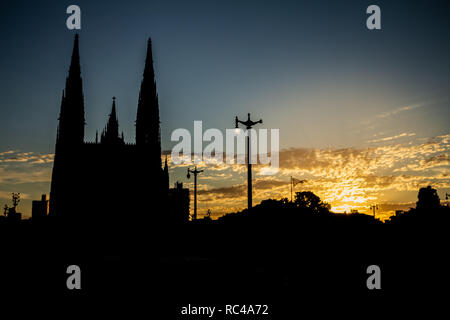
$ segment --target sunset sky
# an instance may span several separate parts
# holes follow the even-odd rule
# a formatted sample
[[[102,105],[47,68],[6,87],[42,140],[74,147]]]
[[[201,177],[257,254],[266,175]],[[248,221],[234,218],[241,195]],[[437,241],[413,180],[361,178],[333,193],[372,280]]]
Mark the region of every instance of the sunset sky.
[[[261,166],[254,167],[254,204],[271,197],[290,197],[289,176],[309,180],[306,184],[297,186],[295,191],[312,190],[338,212],[357,210],[367,212],[370,204],[380,204],[379,216],[385,218],[395,210],[415,207],[419,187],[431,185],[437,189],[442,201],[450,190],[450,43],[448,39],[450,5],[445,1],[208,1],[86,1],[31,2],[6,0],[0,6],[1,42],[0,58],[0,207],[10,203],[10,192],[21,192],[23,199],[19,207],[25,216],[31,215],[31,200],[49,192],[58,113],[69,65],[74,33],[65,27],[67,5],[78,4],[81,8],[80,50],[86,113],[86,141],[94,141],[96,130],[103,130],[110,110],[112,95],[117,97],[119,123],[127,142],[133,142],[139,87],[142,76],[147,38],[152,36],[157,85],[159,96],[163,150],[171,150],[175,142],[170,141],[171,132],[179,127],[193,131],[193,120],[202,120],[204,130],[233,128],[235,115],[244,118],[249,111],[255,119],[263,118],[264,124],[259,127],[280,129],[280,171],[274,176],[260,176]],[[205,172],[199,176],[199,217],[211,208],[214,217],[246,207],[246,166],[201,165]],[[371,31],[366,28],[366,7],[376,3],[381,7],[382,30]],[[171,185],[178,180],[192,188],[192,180],[186,180],[186,166],[169,164]]]

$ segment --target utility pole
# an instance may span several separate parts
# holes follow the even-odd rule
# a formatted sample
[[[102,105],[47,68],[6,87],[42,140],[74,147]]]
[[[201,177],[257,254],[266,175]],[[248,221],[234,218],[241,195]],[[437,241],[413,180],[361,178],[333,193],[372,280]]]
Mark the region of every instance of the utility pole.
[[[197,170],[197,166],[196,165],[194,170],[192,170],[188,168],[187,177],[189,180],[190,178],[190,173],[194,174],[194,213],[193,220],[197,220],[197,176],[198,174],[203,172],[205,170]]]
[[[291,197],[291,204],[293,201],[293,188],[298,184],[303,184],[307,182],[307,180],[300,180],[292,177],[292,176],[290,177]]]
[[[290,185],[291,189],[290,187],[291,191],[290,189],[291,193],[291,204],[293,201],[293,195],[292,197],[293,191],[293,182],[292,175],[290,178],[291,182],[290,180]]]
[[[374,220],[376,217],[376,210],[380,209],[379,208],[377,203],[376,205],[371,205],[370,208],[373,212]]]
[[[251,152],[250,145],[251,145],[250,140],[250,132],[248,132],[248,130],[252,128],[252,125],[253,126],[259,123],[263,123],[262,119],[259,119],[261,120],[255,122],[250,120],[250,113],[248,113],[248,117],[247,121],[243,121],[239,120],[237,116],[235,118],[235,128],[238,128],[238,124],[240,123],[244,125],[246,127],[247,131],[247,155],[248,173],[248,211],[250,211],[252,207],[252,173],[251,169],[250,152]]]

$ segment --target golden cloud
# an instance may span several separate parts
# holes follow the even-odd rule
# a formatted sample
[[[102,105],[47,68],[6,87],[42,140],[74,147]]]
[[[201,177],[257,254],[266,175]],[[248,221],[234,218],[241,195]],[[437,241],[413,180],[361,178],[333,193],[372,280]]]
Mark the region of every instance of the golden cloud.
[[[394,197],[399,207],[405,209],[405,203],[412,204],[419,188],[430,184],[439,189],[450,188],[449,168],[450,134],[414,142],[366,148],[315,149],[311,148],[288,148],[280,151],[280,168],[274,176],[263,177],[261,173],[268,166],[254,165],[255,178],[253,182],[254,203],[270,197],[277,198],[290,197],[289,176],[308,180],[307,184],[296,186],[295,191],[309,190],[317,194],[325,201],[331,204],[335,210],[345,210],[356,209],[366,213],[370,204],[376,203],[380,204],[380,215],[386,217],[393,213],[396,204],[391,202]],[[228,212],[233,208],[243,209],[246,205],[246,165],[215,164],[211,166],[204,165],[203,187],[199,194],[199,208],[216,207],[216,210],[224,210]],[[215,174],[220,173],[224,174],[223,179]],[[207,176],[214,177],[208,180]]]

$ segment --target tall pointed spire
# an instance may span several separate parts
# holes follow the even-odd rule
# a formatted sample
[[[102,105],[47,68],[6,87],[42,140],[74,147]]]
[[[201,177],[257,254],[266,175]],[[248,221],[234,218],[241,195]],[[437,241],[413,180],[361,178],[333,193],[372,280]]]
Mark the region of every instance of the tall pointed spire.
[[[136,143],[139,148],[146,149],[150,155],[152,165],[158,164],[159,168],[161,168],[161,154],[160,131],[160,123],[158,98],[156,86],[155,75],[153,66],[152,47],[151,39],[148,40],[147,54],[139,96],[136,124]]]
[[[84,128],[85,124],[84,103],[80,63],[78,38],[78,34],[75,35],[74,43],[68,77],[66,79],[65,89],[63,92],[59,121],[58,136],[57,144],[81,144],[84,140]]]
[[[118,137],[119,135],[119,129],[118,131],[119,126],[117,117],[116,112],[116,105],[115,101],[116,99],[117,98],[113,97],[112,110],[109,116],[108,124],[107,125],[107,129],[110,134],[115,137]]]
[[[111,143],[124,142],[120,140],[124,140],[119,137],[119,125],[117,116],[116,111],[116,99],[117,98],[113,97],[112,108],[108,121],[101,138],[101,142],[104,143]]]
[[[79,46],[79,38],[78,34],[75,34],[74,44],[72,53],[70,69],[69,70],[69,75],[76,76],[80,76],[80,65]]]

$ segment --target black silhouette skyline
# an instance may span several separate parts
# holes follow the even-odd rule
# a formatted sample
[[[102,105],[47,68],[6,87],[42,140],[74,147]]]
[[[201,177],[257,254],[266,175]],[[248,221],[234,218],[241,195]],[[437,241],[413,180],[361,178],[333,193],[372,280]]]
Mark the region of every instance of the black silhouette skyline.
[[[448,32],[447,2],[437,1],[435,7],[424,1],[411,1],[411,11],[402,11],[404,5],[383,2],[383,29],[376,35],[364,29],[364,6],[319,1],[320,5],[295,2],[259,4],[242,3],[208,4],[202,12],[200,4],[184,4],[183,8],[135,1],[127,7],[113,3],[107,19],[116,19],[122,30],[105,23],[99,37],[92,19],[107,3],[83,4],[89,24],[74,36],[70,64],[68,47],[52,32],[52,44],[40,43],[34,51],[31,43],[15,57],[23,26],[5,37],[5,48],[0,53],[3,68],[0,81],[5,97],[0,113],[4,119],[15,93],[17,106],[0,131],[0,177],[0,244],[0,291],[10,299],[22,302],[25,310],[35,301],[48,312],[68,304],[67,313],[87,305],[116,313],[123,308],[129,318],[181,319],[180,308],[185,305],[268,304],[271,319],[334,318],[371,315],[381,317],[393,316],[392,308],[400,308],[401,317],[429,298],[448,300],[448,252],[450,218],[448,164],[449,136],[448,131],[448,43],[442,40]],[[283,130],[279,175],[265,176],[261,166],[254,166],[253,185],[254,199],[251,209],[245,209],[247,185],[242,167],[198,164],[198,194],[199,213],[193,220],[192,185],[186,179],[187,166],[171,164],[169,136],[170,129],[186,126],[205,113],[205,127],[232,128],[235,117],[250,113],[266,125]],[[82,271],[81,291],[67,288],[67,266],[78,265]],[[371,264],[381,269],[381,289],[370,290],[366,282]],[[56,60],[65,55],[65,82],[50,80],[63,63]],[[35,75],[36,67],[49,58],[41,58],[42,51],[57,58]],[[17,71],[24,79],[20,86],[11,71],[22,58],[23,64]],[[423,28],[404,25],[406,16],[423,22]],[[57,106],[48,98],[61,89],[63,93]],[[36,141],[36,151],[19,151]],[[15,13],[20,6],[11,2],[7,11]],[[33,136],[30,126],[35,122],[40,134]],[[21,208],[32,208],[31,220]],[[33,105],[32,111],[23,108],[24,101]],[[9,303],[2,296],[0,310]],[[48,110],[58,109],[58,119]],[[26,75],[40,81],[28,82]],[[134,72],[140,81],[131,81]],[[222,314],[216,319],[230,319]]]
[[[269,197],[280,198],[288,196],[289,176],[310,180],[308,188],[330,204],[335,212],[356,210],[370,214],[369,206],[379,204],[379,217],[386,219],[397,210],[407,210],[413,206],[418,189],[429,184],[436,186],[442,200],[449,191],[447,178],[441,174],[445,170],[448,134],[448,43],[444,41],[449,22],[446,15],[448,3],[444,1],[381,1],[384,28],[376,34],[365,27],[366,3],[321,1],[309,2],[288,1],[281,5],[273,0],[258,5],[258,10],[250,3],[227,2],[207,5],[175,1],[173,5],[135,0],[132,5],[116,5],[100,0],[95,2],[79,2],[82,8],[81,49],[86,118],[85,141],[94,141],[97,130],[99,141],[111,110],[111,98],[115,95],[120,129],[126,142],[134,143],[136,112],[147,42],[142,40],[152,36],[160,106],[162,150],[171,150],[170,134],[177,128],[191,129],[194,120],[204,120],[204,128],[226,129],[233,126],[234,115],[243,117],[249,112],[256,118],[268,119],[261,128],[281,128],[282,172],[275,178],[284,187],[274,188]],[[72,32],[65,27],[66,8],[63,4],[10,2],[2,12],[4,50],[0,51],[2,100],[0,118],[7,119],[0,128],[0,158],[1,164],[0,203],[8,202],[11,192],[22,192],[21,210],[25,217],[31,216],[31,202],[49,191],[61,94],[67,74],[68,58],[73,45]],[[212,191],[207,195],[199,189],[199,215],[204,216],[209,208],[214,218],[246,207],[246,198],[237,196],[246,179],[228,168],[222,172],[209,170],[200,185]],[[171,165],[170,187],[185,176],[184,170]],[[265,199],[268,190],[255,188],[255,203]],[[30,34],[29,25],[39,26]],[[231,179],[220,179],[221,172]],[[368,163],[364,161],[375,158],[380,160]]]

